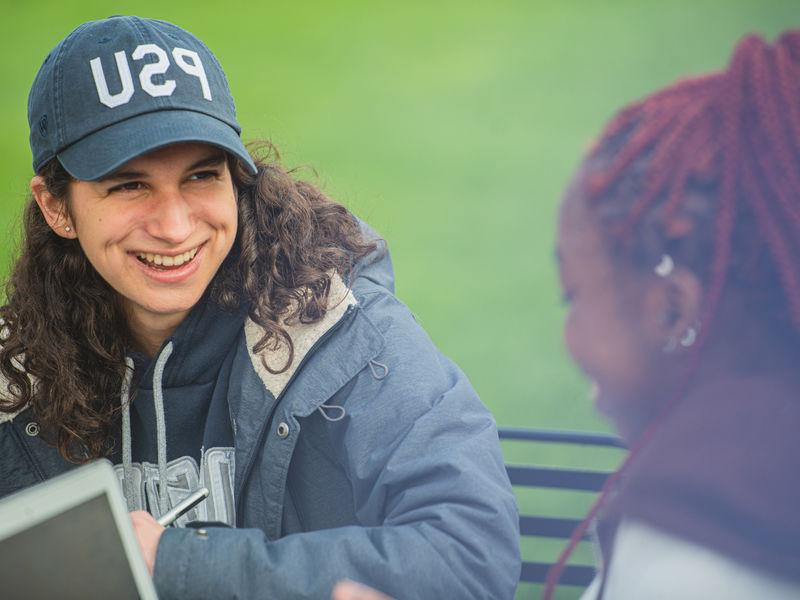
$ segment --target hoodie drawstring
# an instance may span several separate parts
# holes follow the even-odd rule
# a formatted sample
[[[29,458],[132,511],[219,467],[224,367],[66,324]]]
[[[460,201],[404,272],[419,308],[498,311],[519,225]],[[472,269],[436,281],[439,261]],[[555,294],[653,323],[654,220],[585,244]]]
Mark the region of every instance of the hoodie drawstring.
[[[158,492],[159,506],[159,514],[163,516],[169,509],[169,504],[167,478],[167,457],[166,434],[162,381],[165,366],[173,351],[173,342],[169,341],[158,357],[155,365],[153,377],[153,388],[156,423],[157,449],[157,456],[159,476]],[[133,489],[132,442],[130,415],[130,389],[134,368],[134,362],[130,357],[126,357],[125,362],[127,368],[121,391],[121,404],[123,408],[122,423],[122,457],[124,478],[123,487],[129,512],[135,510]]]
[[[126,370],[120,394],[121,400],[121,405],[123,410],[122,417],[122,459],[124,479],[123,484],[124,494],[126,498],[127,508],[129,512],[135,510],[133,499],[133,478],[131,440],[130,403],[129,399],[131,382],[134,370],[134,362],[130,357],[126,357],[125,362],[126,366]]]
[[[153,380],[153,386],[157,436],[157,452],[159,475],[159,508],[161,516],[169,510],[167,475],[166,471],[167,465],[166,429],[163,398],[162,379],[166,363],[173,351],[173,344],[171,340],[164,348],[157,360],[154,371]]]

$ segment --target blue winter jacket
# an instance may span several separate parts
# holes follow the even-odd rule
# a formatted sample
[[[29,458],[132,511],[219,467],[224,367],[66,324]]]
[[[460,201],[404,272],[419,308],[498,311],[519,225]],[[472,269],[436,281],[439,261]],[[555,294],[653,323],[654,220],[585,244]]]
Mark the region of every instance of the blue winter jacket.
[[[327,315],[320,323],[288,325],[296,353],[288,371],[275,375],[263,366],[283,366],[288,356],[281,350],[254,355],[251,348],[262,332],[251,320],[245,324],[246,342],[237,350],[230,382],[242,390],[228,406],[235,448],[236,528],[169,528],[161,535],[153,580],[161,598],[328,598],[335,583],[344,578],[363,582],[398,598],[512,598],[519,575],[518,519],[514,497],[505,472],[494,421],[459,368],[439,353],[407,308],[392,295],[393,281],[388,254],[364,267],[350,289],[336,276]],[[29,409],[13,417],[0,412],[0,496],[63,472],[71,466],[38,438]]]

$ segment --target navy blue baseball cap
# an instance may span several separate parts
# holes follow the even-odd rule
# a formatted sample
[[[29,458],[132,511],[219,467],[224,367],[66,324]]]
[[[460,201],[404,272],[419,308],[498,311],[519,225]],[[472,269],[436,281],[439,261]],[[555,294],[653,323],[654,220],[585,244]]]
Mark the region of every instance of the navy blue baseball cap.
[[[34,172],[56,157],[73,177],[82,180],[97,180],[109,174],[125,163],[147,152],[178,142],[199,142],[214,145],[235,155],[255,174],[256,168],[240,137],[241,129],[236,119],[234,103],[225,74],[215,56],[198,38],[168,22],[129,16],[115,16],[107,19],[85,23],[74,30],[49,53],[35,78],[29,95],[28,112]]]

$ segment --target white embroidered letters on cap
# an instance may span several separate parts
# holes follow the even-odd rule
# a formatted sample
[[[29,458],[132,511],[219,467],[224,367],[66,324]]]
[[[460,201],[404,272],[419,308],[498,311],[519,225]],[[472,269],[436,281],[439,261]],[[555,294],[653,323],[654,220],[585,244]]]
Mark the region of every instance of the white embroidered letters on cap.
[[[200,81],[204,98],[211,101],[212,99],[209,83],[200,58],[197,52],[177,47],[173,49],[172,53],[177,65],[187,74],[197,77]],[[193,62],[187,62],[188,57]]]
[[[118,51],[114,55],[120,80],[122,84],[122,90],[114,95],[110,94],[108,88],[102,64],[99,57],[90,60],[90,64],[99,99],[101,103],[111,108],[124,104],[129,102],[134,92],[133,82],[128,63],[127,58],[124,51]]]
[[[146,54],[153,54],[159,59],[155,62],[146,64],[142,69],[139,75],[139,79],[142,89],[151,96],[171,96],[176,87],[176,82],[171,79],[159,84],[153,83],[153,75],[164,75],[169,67],[170,63],[167,53],[161,48],[153,44],[144,44],[137,47],[132,54],[133,60],[141,60]]]

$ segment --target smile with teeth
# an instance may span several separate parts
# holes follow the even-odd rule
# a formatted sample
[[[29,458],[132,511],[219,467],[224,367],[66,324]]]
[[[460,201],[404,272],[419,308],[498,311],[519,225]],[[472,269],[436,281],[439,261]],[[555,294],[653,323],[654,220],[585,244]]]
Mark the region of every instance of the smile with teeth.
[[[138,253],[137,258],[141,261],[152,267],[179,267],[192,260],[200,248],[198,247],[176,256],[172,256],[150,253]]]

